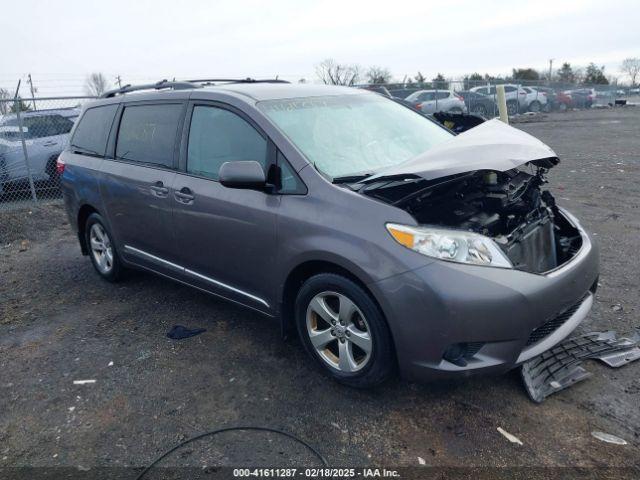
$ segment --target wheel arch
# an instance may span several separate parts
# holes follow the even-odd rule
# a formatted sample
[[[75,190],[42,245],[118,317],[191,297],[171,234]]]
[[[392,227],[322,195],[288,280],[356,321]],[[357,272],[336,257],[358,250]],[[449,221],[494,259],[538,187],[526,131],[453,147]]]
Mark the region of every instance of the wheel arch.
[[[80,244],[81,250],[83,255],[88,255],[89,252],[87,243],[86,242],[86,232],[85,232],[87,220],[91,214],[100,212],[96,208],[89,204],[83,204],[78,211],[77,220],[77,225],[78,239]]]
[[[313,276],[322,273],[331,273],[343,276],[354,282],[364,290],[371,298],[385,318],[384,311],[380,303],[373,292],[360,277],[347,268],[335,262],[327,260],[307,260],[292,268],[285,279],[282,290],[280,309],[280,319],[283,336],[287,337],[295,329],[294,306],[297,293],[304,282]]]

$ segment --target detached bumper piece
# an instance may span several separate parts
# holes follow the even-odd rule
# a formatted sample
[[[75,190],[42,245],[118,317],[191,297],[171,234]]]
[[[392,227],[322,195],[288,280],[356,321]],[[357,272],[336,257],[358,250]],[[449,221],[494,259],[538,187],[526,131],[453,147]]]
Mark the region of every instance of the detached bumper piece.
[[[530,398],[537,403],[541,403],[545,398],[574,384],[592,375],[581,366],[582,361],[589,359],[597,359],[614,368],[620,367],[640,358],[640,330],[637,329],[631,336],[618,338],[615,331],[595,332],[567,339],[553,348],[528,361],[522,365],[521,374],[525,387]]]

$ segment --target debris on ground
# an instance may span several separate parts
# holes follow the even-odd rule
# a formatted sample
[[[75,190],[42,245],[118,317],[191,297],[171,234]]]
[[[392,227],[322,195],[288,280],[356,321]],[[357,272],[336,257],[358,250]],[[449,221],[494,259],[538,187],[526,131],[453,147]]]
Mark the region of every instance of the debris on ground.
[[[180,325],[176,325],[167,333],[167,337],[176,340],[185,339],[194,336],[199,335],[207,330],[203,328],[190,329],[186,327]]]
[[[419,465],[426,465],[426,461],[421,457],[417,457]]]
[[[540,403],[548,396],[587,378],[592,375],[581,366],[582,360],[597,359],[613,368],[617,368],[640,358],[640,330],[636,330],[631,336],[618,338],[615,331],[599,332],[593,332],[583,335],[566,339],[560,344],[523,364],[521,369],[521,373],[525,387],[530,398],[536,403]]]
[[[88,379],[86,380],[74,380],[73,383],[75,385],[79,385],[92,384],[96,383],[96,380],[94,379]]]
[[[627,441],[623,439],[614,435],[609,434],[602,432],[596,431],[592,431],[591,434],[593,437],[604,442],[619,445],[627,445]]]
[[[523,442],[517,437],[511,434],[500,427],[497,427],[497,431],[505,437],[509,442],[517,444],[522,446]]]

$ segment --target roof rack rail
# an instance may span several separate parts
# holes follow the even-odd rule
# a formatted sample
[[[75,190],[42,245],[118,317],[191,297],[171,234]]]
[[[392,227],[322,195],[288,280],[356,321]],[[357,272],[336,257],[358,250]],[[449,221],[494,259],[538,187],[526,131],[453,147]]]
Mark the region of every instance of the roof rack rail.
[[[187,81],[169,81],[165,79],[153,84],[146,84],[133,86],[128,84],[120,88],[107,91],[100,96],[102,98],[111,98],[117,95],[129,93],[144,90],[152,90],[169,89],[178,90],[200,88],[200,86]]]
[[[254,79],[247,77],[248,78],[240,79],[219,78],[215,79],[201,79],[185,80],[189,83],[200,84],[213,84],[217,82],[222,83],[291,83],[285,80],[275,79]]]

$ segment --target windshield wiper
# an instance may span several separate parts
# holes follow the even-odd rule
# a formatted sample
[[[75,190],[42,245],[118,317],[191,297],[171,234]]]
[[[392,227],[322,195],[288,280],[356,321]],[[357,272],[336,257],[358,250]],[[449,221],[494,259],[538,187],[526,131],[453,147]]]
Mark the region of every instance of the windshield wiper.
[[[335,177],[332,179],[332,183],[351,183],[360,181],[373,175],[375,172],[369,172],[365,173],[357,174]]]

